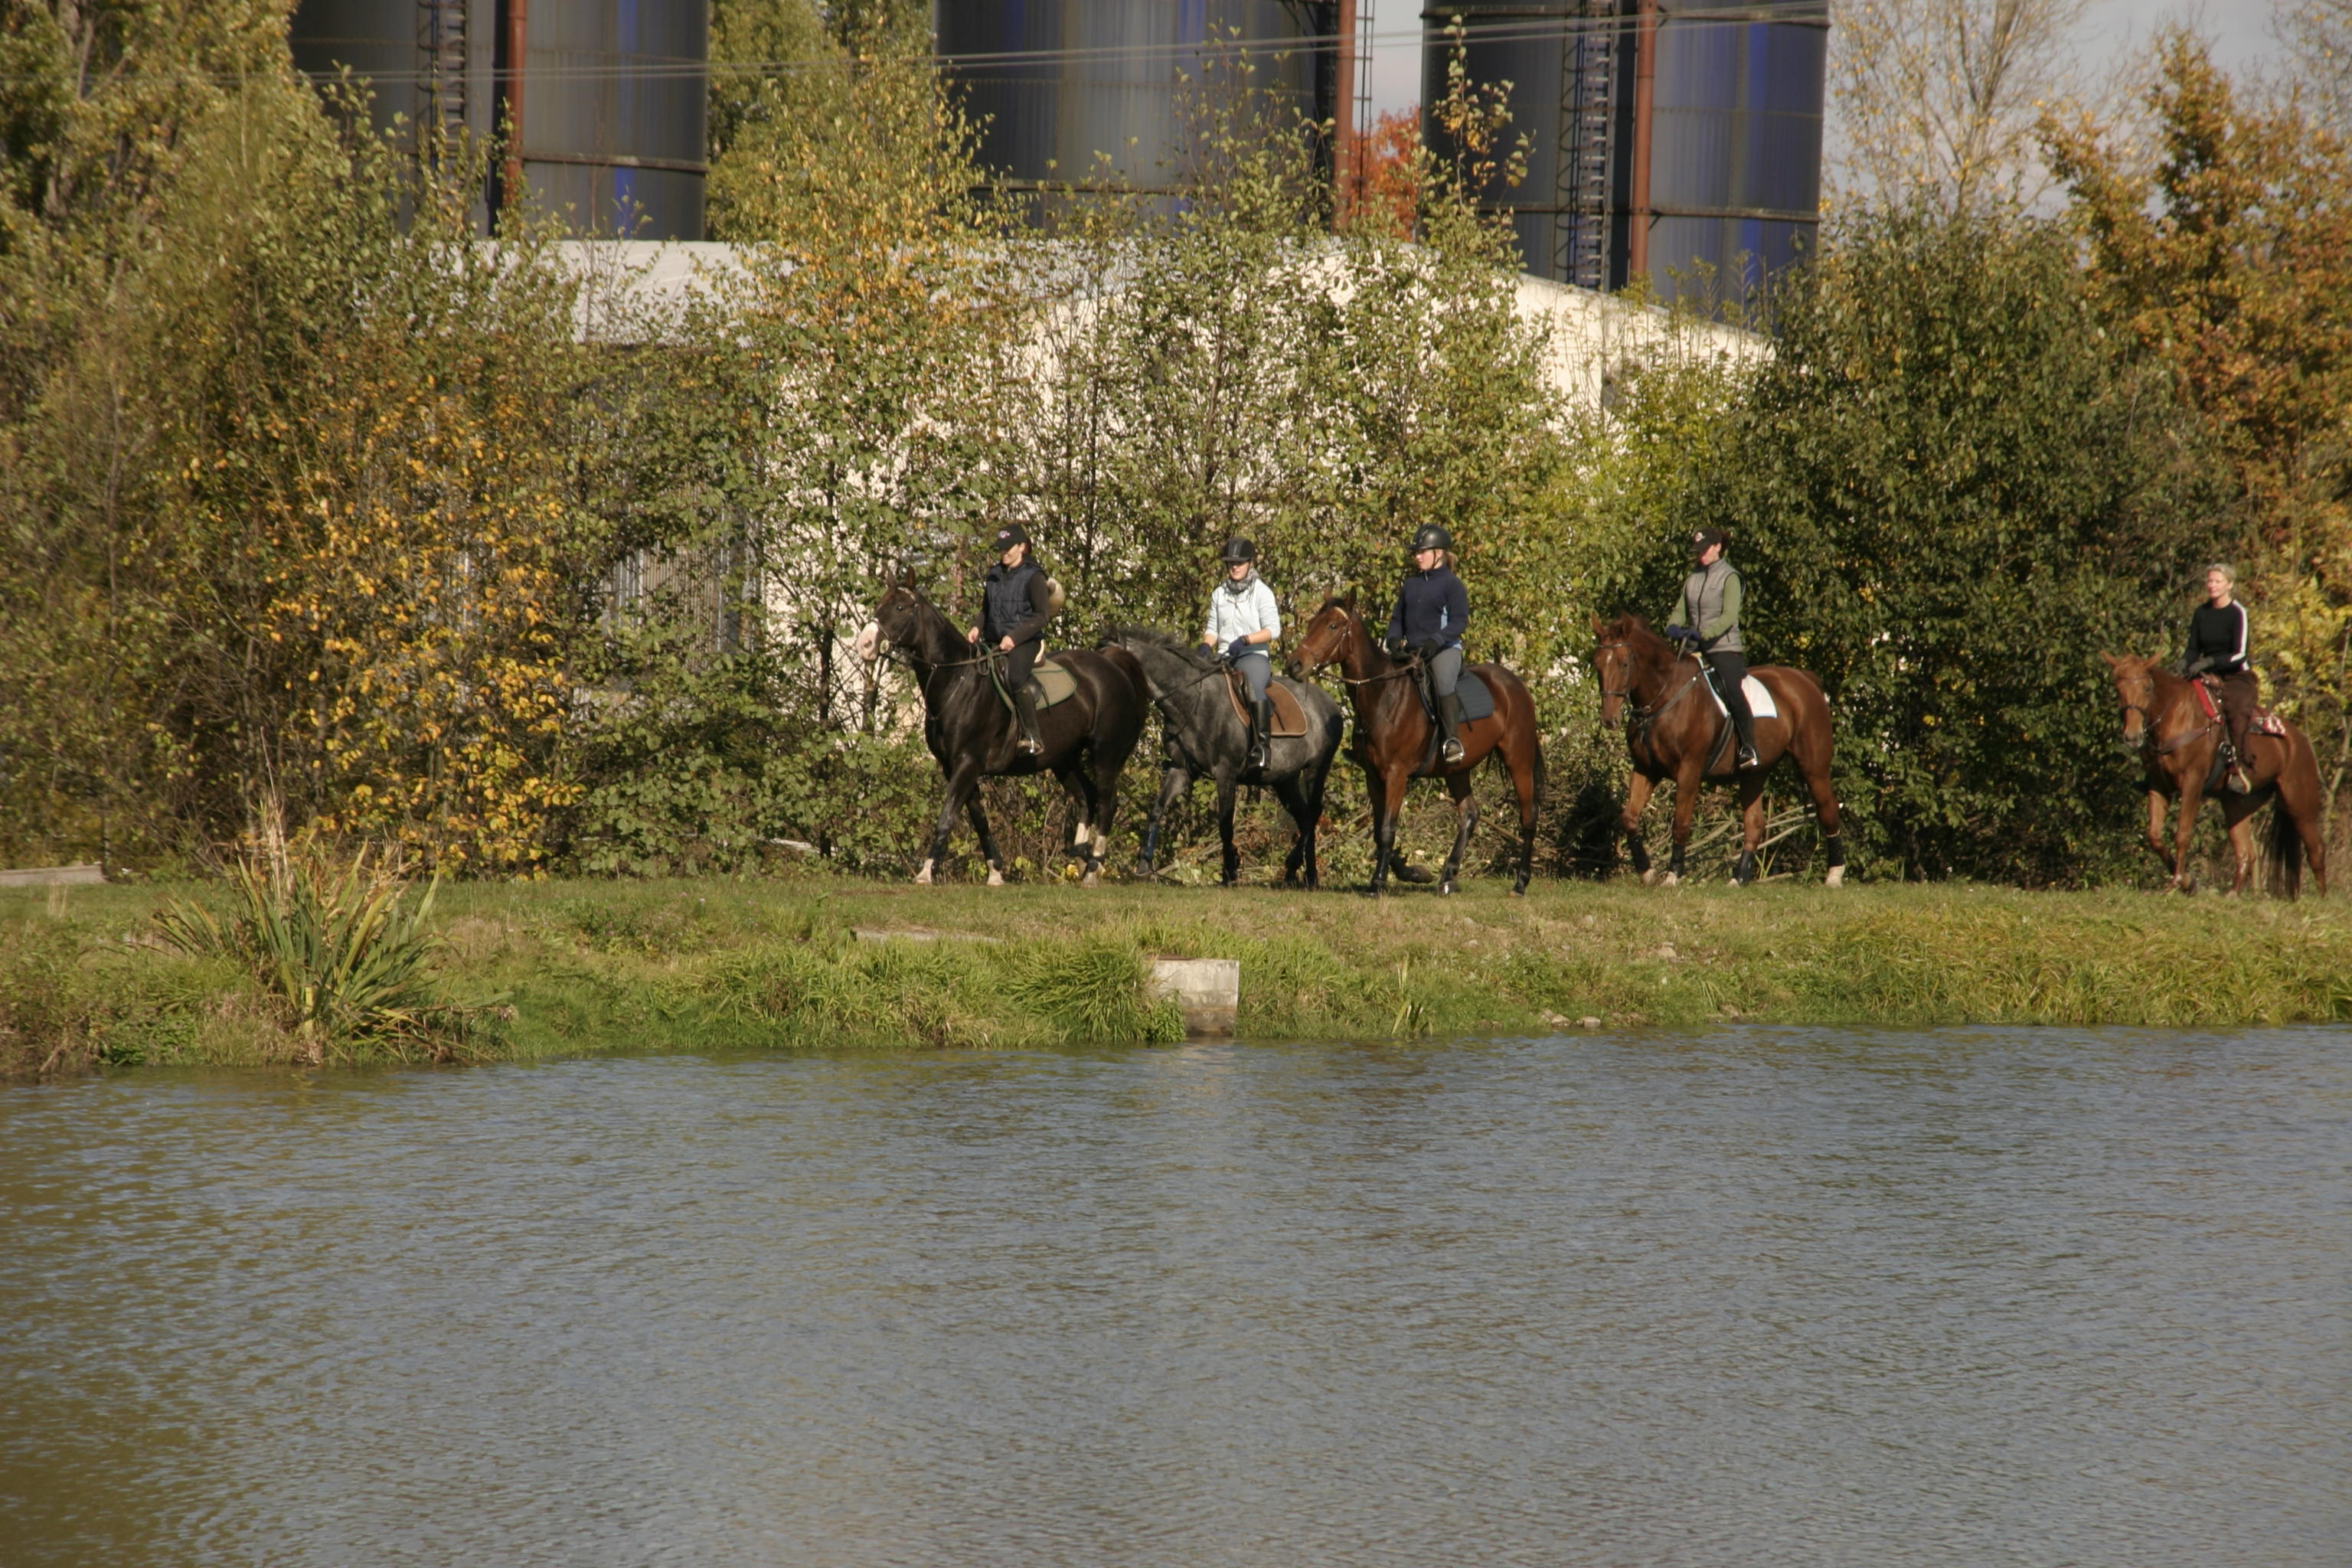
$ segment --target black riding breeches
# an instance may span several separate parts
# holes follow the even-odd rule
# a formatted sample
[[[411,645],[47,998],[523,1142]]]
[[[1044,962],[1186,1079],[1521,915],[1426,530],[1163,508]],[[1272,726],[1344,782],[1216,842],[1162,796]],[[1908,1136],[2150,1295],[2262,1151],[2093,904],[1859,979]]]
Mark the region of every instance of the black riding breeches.
[[[1018,694],[1029,679],[1042,648],[1042,639],[1032,639],[1019,643],[1006,655],[1005,678],[1008,690]]]
[[[1704,655],[1713,676],[1714,682],[1737,731],[1744,742],[1753,745],[1753,718],[1744,689],[1746,668],[1743,653],[1728,651],[1712,651]]]

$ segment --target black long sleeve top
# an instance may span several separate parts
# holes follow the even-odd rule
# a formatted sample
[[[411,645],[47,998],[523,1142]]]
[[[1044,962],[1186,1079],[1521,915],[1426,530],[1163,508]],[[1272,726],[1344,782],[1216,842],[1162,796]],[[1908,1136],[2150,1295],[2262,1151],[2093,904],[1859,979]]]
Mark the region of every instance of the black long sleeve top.
[[[2192,615],[2182,668],[2187,671],[2200,659],[2208,660],[2206,672],[2221,675],[2234,674],[2248,668],[2249,624],[2244,605],[2234,601],[2226,607],[2217,608],[2209,603],[2199,607]]]

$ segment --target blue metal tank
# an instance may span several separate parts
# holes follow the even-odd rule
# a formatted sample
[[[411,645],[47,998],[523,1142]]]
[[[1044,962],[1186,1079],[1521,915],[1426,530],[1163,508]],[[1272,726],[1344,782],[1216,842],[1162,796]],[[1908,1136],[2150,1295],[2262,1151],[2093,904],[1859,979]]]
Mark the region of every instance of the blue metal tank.
[[[1496,0],[1489,4],[1433,5],[1423,11],[1425,106],[1444,94],[1450,47],[1445,27],[1461,17],[1471,79],[1488,85],[1508,81],[1513,133],[1528,136],[1527,177],[1515,188],[1497,183],[1481,194],[1481,206],[1508,218],[1528,271],[1588,288],[1617,288],[1645,276],[1655,297],[1715,306],[1742,303],[1811,247],[1818,225],[1828,18],[1822,0]],[[1433,123],[1423,132],[1442,146]]]
[[[562,213],[579,234],[698,240],[703,227],[709,0],[300,0],[290,21],[289,38],[297,68],[323,81],[347,65],[373,91],[372,119],[380,131],[402,121],[421,138],[434,123],[487,137],[500,126],[519,88],[521,109],[520,165],[495,171],[484,214],[521,192],[541,209]]]
[[[938,0],[934,14],[939,48],[966,110],[982,124],[979,156],[1016,191],[1097,184],[1105,154],[1113,181],[1177,196],[1187,178],[1180,162],[1186,133],[1179,91],[1180,73],[1198,82],[1215,46],[1246,42],[1258,85],[1276,90],[1310,116],[1328,114],[1339,79],[1335,5],[1274,0]]]

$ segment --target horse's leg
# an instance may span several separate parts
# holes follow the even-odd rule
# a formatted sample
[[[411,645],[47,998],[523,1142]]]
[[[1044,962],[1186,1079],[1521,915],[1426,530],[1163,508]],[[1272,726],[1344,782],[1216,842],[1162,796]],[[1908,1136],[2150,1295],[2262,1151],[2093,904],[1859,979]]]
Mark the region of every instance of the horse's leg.
[[[1669,868],[1662,881],[1664,886],[1676,886],[1685,869],[1685,851],[1695,815],[1705,757],[1695,753],[1685,761],[1675,779],[1675,795]]]
[[[1743,829],[1742,850],[1735,866],[1733,879],[1735,885],[1743,887],[1755,882],[1758,869],[1758,854],[1764,832],[1763,784],[1759,770],[1749,770],[1738,781]]]
[[[2188,868],[2188,859],[2195,829],[2198,811],[2201,804],[2202,769],[2197,774],[2184,780],[2181,786],[2173,863],[2172,889],[2185,892],[2193,890],[2193,882]]]
[[[2146,840],[2169,879],[2175,868],[2171,862],[2167,836],[2167,796],[2159,790],[2152,788],[2147,791],[2147,821]]]
[[[1228,888],[1234,886],[1238,879],[1239,858],[1234,838],[1234,813],[1238,791],[1237,779],[1230,771],[1222,771],[1216,775],[1217,794],[1217,809],[1222,854],[1221,869],[1221,886]]]
[[[1373,865],[1367,892],[1376,897],[1384,891],[1404,789],[1404,780],[1395,780],[1367,767],[1367,793],[1371,813],[1374,841]]]
[[[1292,774],[1276,780],[1271,786],[1297,830],[1293,845],[1286,860],[1283,879],[1286,886],[1299,882],[1302,869],[1310,866],[1314,821],[1306,791],[1300,774]],[[1312,887],[1311,869],[1307,886]]]
[[[2255,851],[2252,821],[2259,795],[2224,796],[2225,833],[2231,850],[2234,863],[2230,897],[2243,897],[2252,887],[2255,867]]]
[[[1800,748],[1797,742],[1802,733],[1792,718],[1790,722],[1791,731],[1790,749],[1796,752],[1816,815],[1825,858],[1825,888],[1842,887],[1845,867],[1842,837],[1842,818],[1833,786],[1827,713],[1824,710],[1822,732],[1825,742],[1817,748],[1809,742]]]
[[[1653,880],[1652,868],[1641,831],[1641,820],[1655,784],[1655,780],[1645,773],[1634,772],[1630,778],[1627,797],[1621,814],[1621,825],[1632,867],[1645,884]]]
[[[1456,889],[1456,880],[1463,858],[1477,820],[1477,809],[1469,773],[1466,769],[1445,775],[1447,785],[1454,798],[1457,816],[1457,831],[1440,880],[1438,890],[1441,894],[1453,894]]]
[[[1087,773],[1093,802],[1093,834],[1087,869],[1082,884],[1088,887],[1098,886],[1109,845],[1109,837],[1117,812],[1118,774],[1124,765],[1124,757],[1115,765],[1107,763],[1101,753],[1090,745]]]
[[[989,866],[988,885],[992,887],[1003,886],[1003,864],[993,839],[986,816],[982,793],[975,787],[968,798],[966,805],[966,816],[973,829],[980,844],[984,861]]]
[[[954,822],[965,801],[976,788],[979,773],[979,763],[968,762],[949,774],[945,799],[936,822],[927,856],[914,879],[919,885],[929,885],[933,881],[936,867],[944,857]]]
[[[1161,786],[1156,798],[1143,835],[1141,855],[1138,866],[1138,874],[1146,877],[1153,875],[1157,841],[1165,814],[1174,803],[1188,791],[1192,781],[1191,773],[1183,768],[1171,766],[1165,771]]]

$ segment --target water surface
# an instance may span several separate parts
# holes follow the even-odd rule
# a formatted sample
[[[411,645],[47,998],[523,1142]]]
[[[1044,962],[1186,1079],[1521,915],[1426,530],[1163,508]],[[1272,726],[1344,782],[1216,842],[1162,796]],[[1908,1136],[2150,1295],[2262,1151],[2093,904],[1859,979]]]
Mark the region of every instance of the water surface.
[[[1753,1031],[1411,1047],[1230,1047],[1098,1054],[621,1060],[316,1079],[160,1074],[0,1093],[0,1563],[638,1564],[2331,1564],[2352,1553],[2352,1058],[2345,1034]]]

